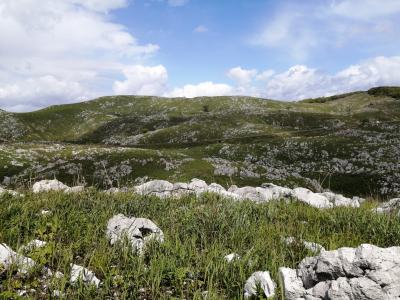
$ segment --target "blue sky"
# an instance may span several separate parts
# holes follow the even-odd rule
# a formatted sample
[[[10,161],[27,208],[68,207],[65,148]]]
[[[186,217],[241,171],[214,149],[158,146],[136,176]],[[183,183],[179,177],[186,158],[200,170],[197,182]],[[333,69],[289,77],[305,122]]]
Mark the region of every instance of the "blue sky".
[[[1,0],[0,5],[0,108],[13,111],[28,111],[51,105],[85,100],[105,95],[131,94],[184,97],[219,95],[244,95],[285,100],[295,100],[365,89],[380,85],[400,85],[400,0],[171,0],[41,0]]]

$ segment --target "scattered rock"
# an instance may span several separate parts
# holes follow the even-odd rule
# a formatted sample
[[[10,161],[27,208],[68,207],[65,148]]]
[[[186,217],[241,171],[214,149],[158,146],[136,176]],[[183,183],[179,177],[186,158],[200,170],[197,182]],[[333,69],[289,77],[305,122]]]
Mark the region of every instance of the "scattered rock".
[[[219,184],[213,183],[209,185],[203,180],[193,179],[190,183],[177,183],[173,184],[164,180],[153,180],[135,187],[135,191],[141,195],[154,195],[161,198],[174,197],[178,198],[190,194],[194,194],[199,195],[205,192],[210,192],[218,194],[226,198],[230,198],[236,200],[248,200],[256,202],[266,202],[274,200],[287,199],[285,200],[294,199],[303,202],[311,206],[323,209],[338,206],[359,207],[363,199],[357,197],[347,198],[342,195],[330,192],[316,193],[304,188],[300,188],[290,189],[285,187],[281,187],[270,183],[263,184],[262,187],[250,187],[248,186],[240,188],[234,185],[227,190]]]
[[[12,190],[5,189],[1,187],[0,188],[0,197],[3,194],[9,194],[14,197],[23,197],[24,195]]]
[[[5,244],[0,244],[0,264],[2,264],[7,270],[11,265],[15,265],[14,264],[18,267],[18,271],[23,274],[28,273],[30,269],[31,269],[35,266],[35,262],[31,259],[15,252],[9,247]]]
[[[240,258],[240,256],[236,253],[232,253],[227,255],[223,258],[229,263],[235,260],[239,260]]]
[[[400,198],[395,198],[385,202],[381,203],[374,211],[378,213],[390,213],[396,210],[399,210],[400,208]]]
[[[79,193],[84,191],[85,187],[83,186],[75,186],[73,187],[68,187],[68,188],[64,190],[64,192],[69,194],[74,193]]]
[[[322,251],[318,256],[305,258],[299,265],[297,270],[285,268],[280,268],[279,272],[283,283],[286,300],[302,299],[398,299],[400,295],[400,247],[381,248],[370,244],[363,244],[357,248],[342,248],[332,251]]]
[[[37,248],[41,248],[45,246],[47,243],[47,242],[35,239],[35,240],[30,241],[27,245],[21,247],[21,250],[24,251],[28,251],[28,252],[33,250]]]
[[[143,218],[129,218],[121,214],[113,216],[108,222],[107,229],[107,235],[112,245],[118,242],[121,242],[126,237],[129,241],[134,249],[140,254],[142,253],[146,243],[152,240],[163,242],[164,238],[164,235],[161,229],[156,226],[151,220]]]
[[[47,215],[51,214],[51,211],[49,210],[41,210],[41,215]]]
[[[79,281],[80,279],[83,283],[91,285],[96,285],[94,286],[99,287],[100,283],[100,281],[95,275],[93,272],[81,266],[73,264],[71,264],[71,272],[70,281],[71,283],[75,283]]]
[[[253,273],[247,280],[245,284],[244,291],[244,297],[247,298],[254,296],[257,296],[257,288],[258,286],[263,290],[265,295],[267,298],[272,297],[274,296],[275,292],[276,285],[272,280],[268,271],[262,272],[263,271],[260,271]]]
[[[38,182],[35,183],[32,188],[33,192],[33,193],[37,193],[53,191],[63,191],[69,189],[69,187],[61,182],[55,179],[53,180],[42,180]]]

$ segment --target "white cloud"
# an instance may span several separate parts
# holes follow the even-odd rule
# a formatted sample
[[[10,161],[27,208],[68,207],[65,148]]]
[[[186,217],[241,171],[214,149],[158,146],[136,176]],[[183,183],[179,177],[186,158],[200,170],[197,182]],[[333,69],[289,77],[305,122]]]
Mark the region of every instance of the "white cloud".
[[[287,71],[274,75],[267,81],[266,85],[261,87],[260,92],[264,97],[283,100],[296,100],[315,97],[326,96],[354,91],[365,90],[375,86],[392,85],[400,85],[400,56],[395,57],[378,57],[364,61],[358,64],[350,66],[334,74],[328,74],[306,66],[302,65],[293,66]]]
[[[275,73],[275,71],[271,69],[267,69],[269,70],[266,70],[258,74],[257,73],[256,79],[260,81],[265,81],[272,77]]]
[[[171,6],[176,7],[185,5],[189,0],[168,0],[168,4]]]
[[[176,88],[171,91],[166,93],[165,96],[170,97],[181,97],[192,98],[202,96],[220,96],[231,95],[235,94],[234,88],[226,84],[219,84],[208,81],[207,82],[203,82],[195,85],[191,84],[186,85],[181,88]]]
[[[126,0],[43,0],[39,1],[31,0],[1,0],[0,5],[0,70],[0,107],[8,108],[12,106],[14,101],[20,103],[19,108],[24,104],[38,108],[48,104],[50,100],[42,99],[52,99],[51,103],[56,104],[75,101],[89,95],[109,94],[114,80],[128,64],[140,63],[144,59],[158,50],[158,46],[153,44],[141,44],[121,25],[111,21],[107,14],[111,10],[123,7],[128,4]],[[51,78],[58,83],[58,89],[44,88],[46,80],[42,78]],[[25,93],[14,93],[15,90],[25,91],[36,97],[21,96]],[[39,82],[41,86],[35,89],[31,82]],[[65,84],[65,89],[60,88],[61,83]],[[78,90],[75,85],[80,85]]]
[[[334,13],[338,15],[344,16],[349,18],[356,19],[368,20],[372,18],[385,17],[393,15],[400,12],[400,1],[396,0],[339,0],[331,3],[331,8]]]
[[[196,27],[193,31],[193,32],[198,33],[203,33],[208,32],[208,28],[207,27],[203,25],[200,25]]]
[[[147,95],[161,95],[165,92],[168,79],[167,71],[164,66],[160,65],[152,67],[149,67],[138,65],[128,67],[123,70],[126,80],[122,81],[116,81],[114,84],[114,90],[115,94],[124,94]]]
[[[248,69],[244,69],[239,66],[231,69],[227,72],[227,76],[231,79],[235,81],[239,86],[246,86],[250,84],[253,79],[257,74],[257,70],[253,69],[249,70]]]

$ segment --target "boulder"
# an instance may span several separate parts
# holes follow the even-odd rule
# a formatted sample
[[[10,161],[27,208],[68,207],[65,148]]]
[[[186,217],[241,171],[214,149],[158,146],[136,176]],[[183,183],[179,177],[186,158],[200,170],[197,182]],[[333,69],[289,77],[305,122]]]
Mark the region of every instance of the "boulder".
[[[320,193],[320,195],[325,196],[333,205],[334,206],[338,207],[336,206],[356,207],[354,208],[360,207],[360,204],[359,199],[361,199],[357,197],[351,198],[347,198],[340,194],[336,194],[331,192],[323,192],[325,193]]]
[[[275,290],[276,286],[275,282],[273,282],[268,271],[260,271],[253,273],[247,280],[244,287],[244,297],[246,298],[259,296],[257,294],[257,288],[258,286],[262,289],[264,293],[267,298],[273,297],[275,294]]]
[[[131,244],[133,249],[140,254],[142,253],[145,246],[149,241],[154,240],[158,242],[164,242],[164,235],[161,229],[157,227],[158,226],[149,219],[141,218],[129,218],[121,214],[113,216],[108,222],[107,229],[107,236],[110,241],[112,245],[118,242],[122,242],[126,237]]]
[[[227,255],[223,258],[229,263],[235,260],[239,260],[240,258],[240,256],[236,253],[232,253]]]
[[[396,299],[400,298],[400,247],[381,248],[370,244],[363,244],[356,248],[341,248],[337,250],[329,251],[322,251],[318,256],[305,258],[299,265],[297,270],[285,268],[280,268],[280,274],[282,279],[285,295],[285,299],[289,300],[300,299]]]
[[[38,182],[35,183],[32,188],[33,192],[33,193],[37,193],[53,191],[64,191],[68,189],[69,189],[69,187],[61,182],[55,179],[53,180],[42,180]]]
[[[44,247],[47,243],[47,242],[35,239],[35,240],[30,241],[29,243],[24,246],[21,247],[21,250],[26,251],[31,251],[35,249]]]
[[[18,271],[21,273],[25,274],[26,273],[35,266],[35,262],[31,259],[15,252],[9,247],[5,244],[0,244],[0,265],[3,265],[5,269],[8,269],[11,265],[15,265],[18,267]]]
[[[292,193],[293,197],[302,202],[314,207],[323,209],[325,208],[329,208],[333,207],[333,204],[324,196],[320,194],[316,193],[313,192],[305,188],[295,188]]]
[[[298,240],[292,236],[281,239],[283,240],[283,241],[286,245],[290,245],[296,243],[300,243],[308,250],[315,253],[318,253],[322,251],[325,251],[325,248],[321,245],[317,243],[303,240]]]
[[[171,197],[171,193],[173,189],[173,184],[167,181],[163,180],[153,180],[140,185],[135,187],[135,192],[139,194],[144,196],[149,195],[154,195],[161,198]]]
[[[76,186],[72,187],[69,187],[64,190],[65,193],[70,194],[83,192],[85,188],[84,186]]]
[[[93,285],[97,287],[99,287],[100,283],[100,280],[96,277],[94,273],[88,269],[78,265],[72,264],[71,265],[71,270],[70,281],[72,284],[76,283],[80,280],[84,283],[89,285]]]
[[[400,208],[400,198],[395,198],[385,202],[381,203],[375,210],[375,212],[380,213],[390,213],[396,210],[399,210]]]

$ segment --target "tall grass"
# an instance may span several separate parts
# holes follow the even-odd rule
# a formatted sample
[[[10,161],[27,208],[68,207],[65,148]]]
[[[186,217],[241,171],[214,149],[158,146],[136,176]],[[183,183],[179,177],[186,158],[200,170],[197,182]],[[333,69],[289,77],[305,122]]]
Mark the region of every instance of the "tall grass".
[[[14,271],[0,272],[0,298],[12,297],[20,289],[36,289],[29,294],[33,298],[49,299],[55,289],[62,291],[66,299],[203,299],[207,293],[207,299],[242,299],[244,282],[255,271],[268,269],[277,283],[277,269],[282,266],[294,267],[305,257],[311,255],[299,242],[288,246],[282,241],[282,237],[293,236],[297,238],[320,243],[329,250],[344,246],[357,246],[362,243],[371,243],[382,247],[400,245],[400,222],[397,217],[373,214],[370,209],[371,204],[366,204],[361,209],[340,208],[320,210],[296,202],[288,203],[281,201],[259,204],[247,201],[239,202],[220,198],[216,195],[206,194],[199,198],[189,197],[178,199],[162,199],[125,194],[109,195],[90,189],[81,194],[67,195],[61,193],[29,194],[23,199],[17,199],[6,196],[0,197],[0,242],[6,243],[15,250],[32,239],[38,238],[48,242],[47,246],[29,253],[40,265],[69,274],[70,263],[80,264],[95,272],[104,284],[97,290],[84,284],[70,285],[67,278],[50,282],[46,290],[39,280],[37,272],[27,277],[19,277]],[[164,232],[166,241],[162,244],[151,243],[142,256],[135,255],[127,246],[110,246],[105,235],[107,220],[117,213],[152,219]],[[224,256],[233,252],[238,253],[242,259],[229,263],[225,262]],[[51,210],[51,215],[41,215],[41,209]],[[276,299],[282,298],[278,291]]]

